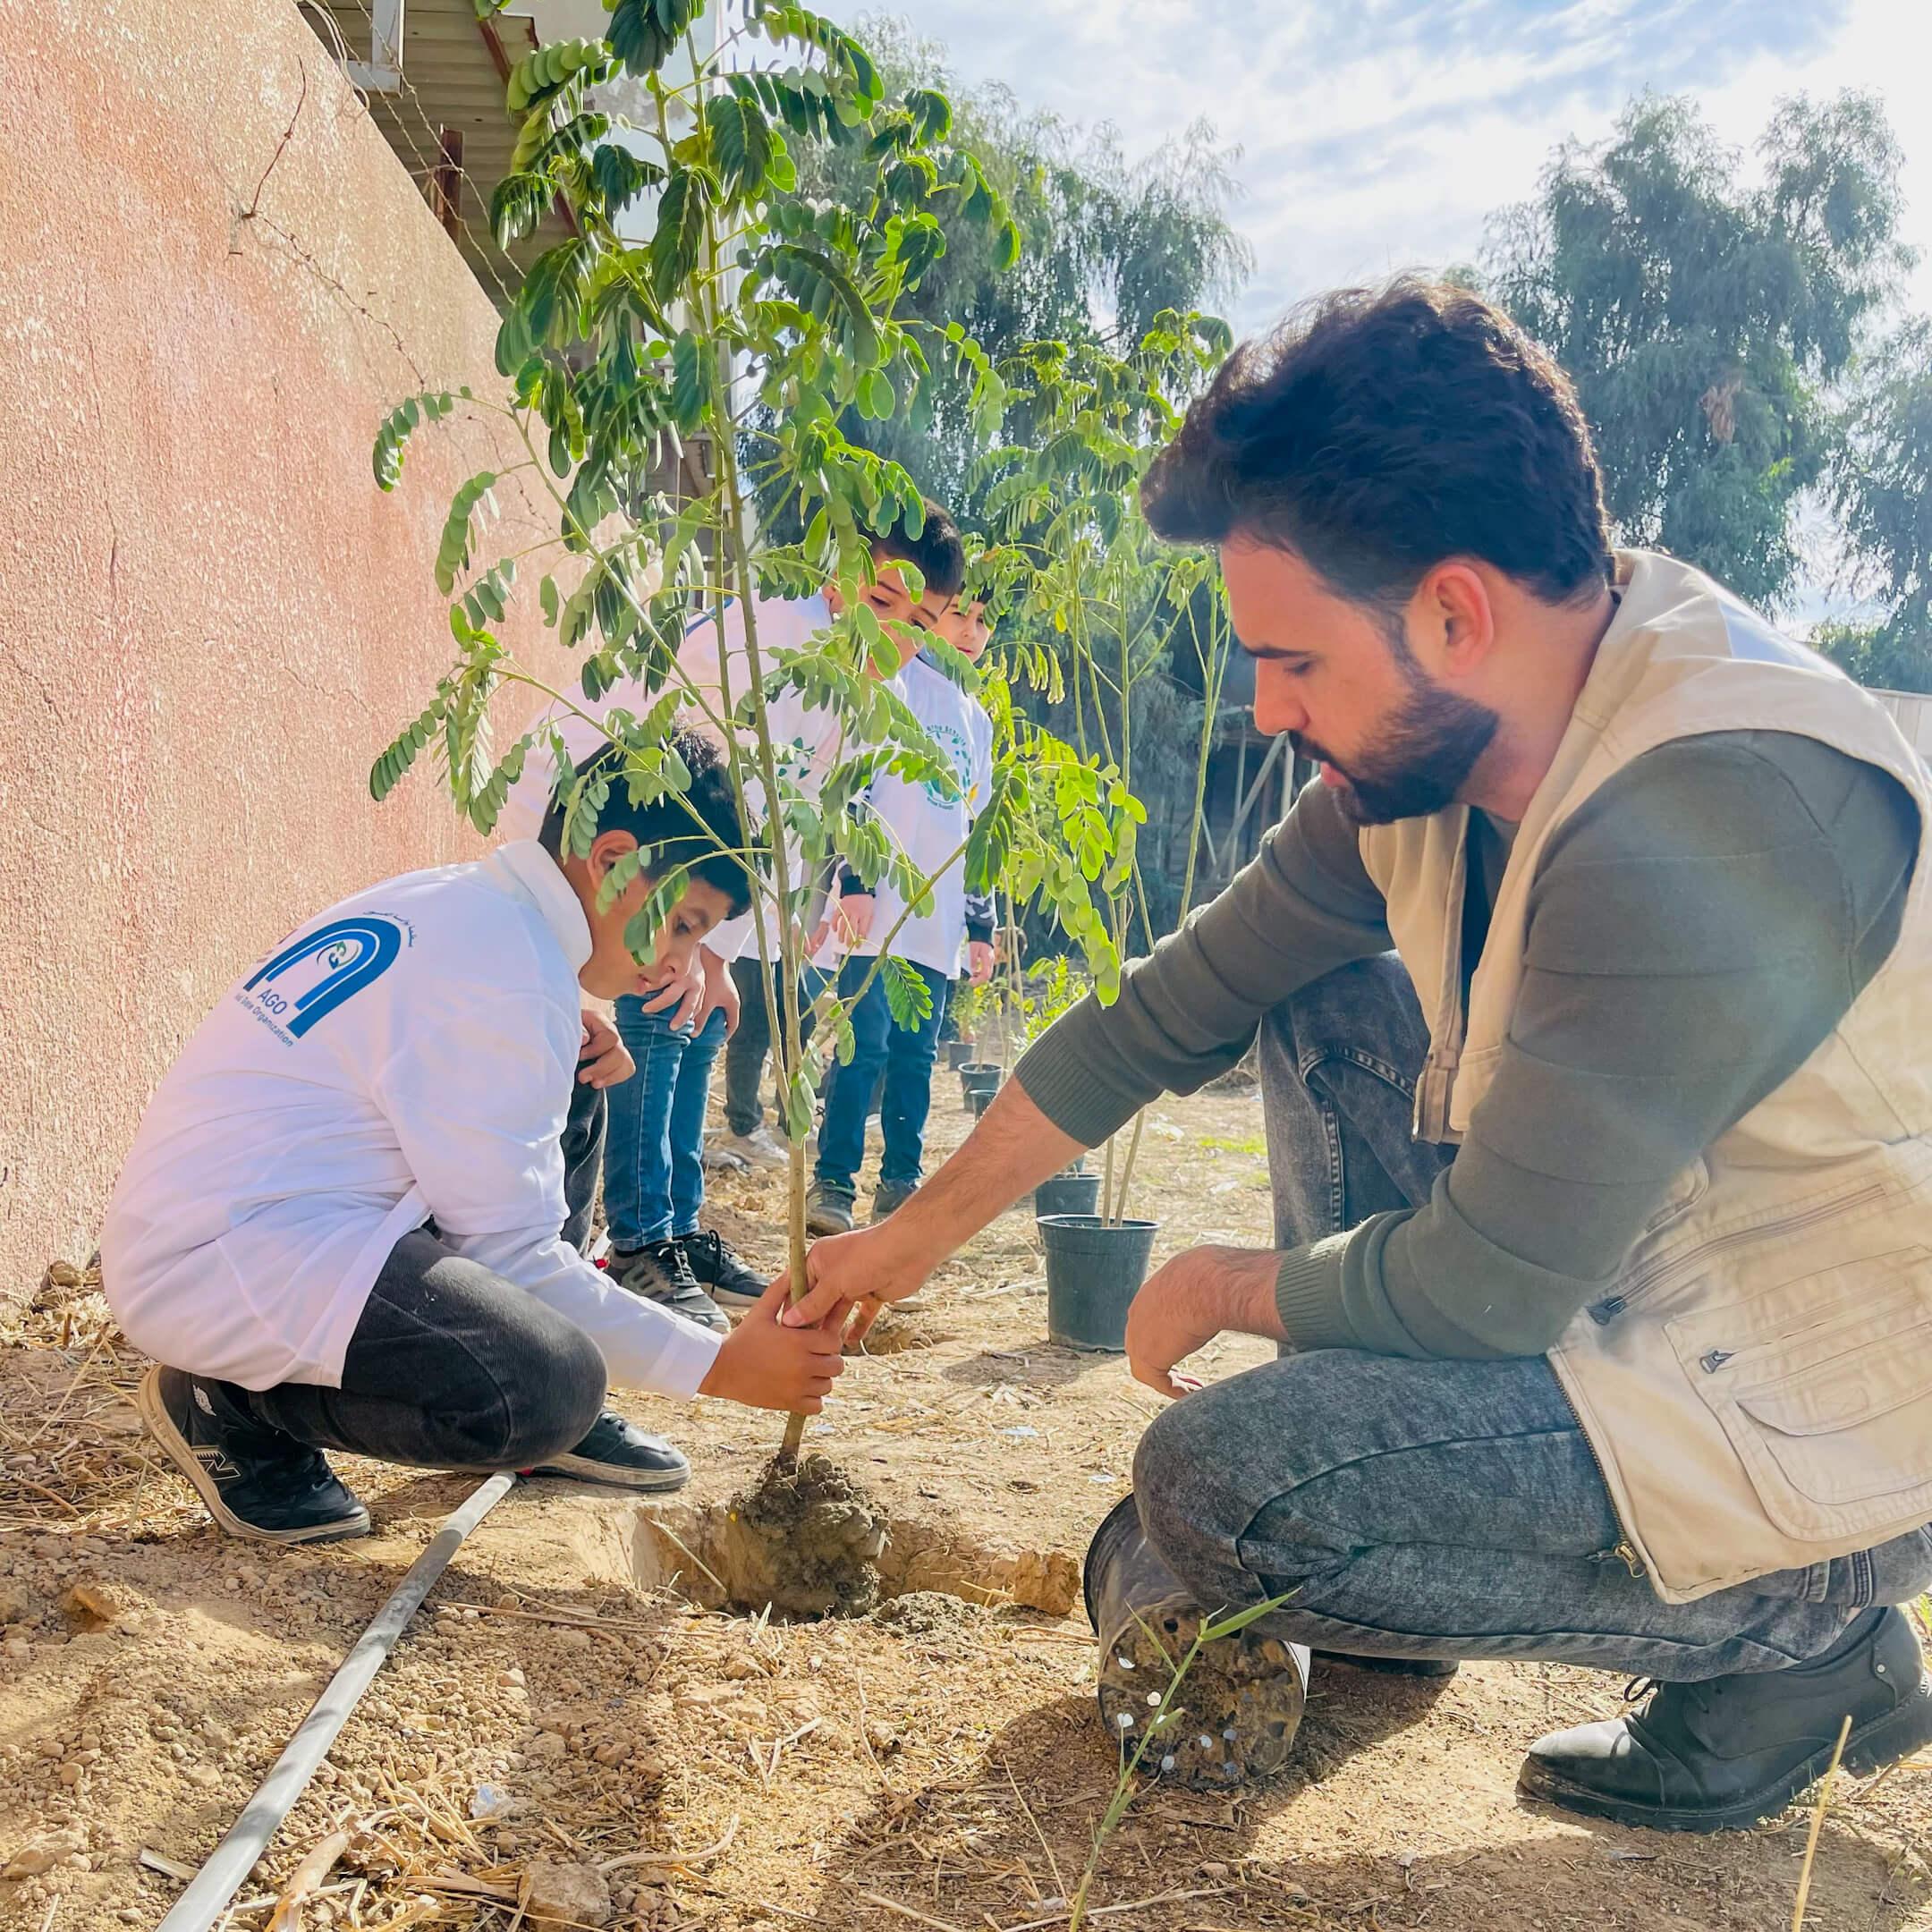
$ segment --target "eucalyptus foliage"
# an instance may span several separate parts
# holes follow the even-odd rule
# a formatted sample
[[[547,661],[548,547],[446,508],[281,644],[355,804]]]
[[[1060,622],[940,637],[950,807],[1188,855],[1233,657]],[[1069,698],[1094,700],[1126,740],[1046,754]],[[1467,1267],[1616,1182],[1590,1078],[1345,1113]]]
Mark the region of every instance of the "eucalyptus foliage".
[[[380,798],[432,749],[459,810],[487,832],[534,744],[551,736],[569,849],[587,851],[610,777],[576,778],[550,724],[493,733],[490,711],[508,686],[531,686],[597,724],[623,754],[621,782],[640,796],[682,795],[690,782],[672,741],[680,711],[708,713],[749,824],[760,959],[800,967],[810,900],[836,863],[893,883],[913,910],[929,891],[866,802],[882,770],[945,789],[959,778],[886,679],[898,656],[858,592],[871,569],[866,529],[922,527],[921,491],[904,467],[855,443],[843,422],[892,417],[941,382],[988,438],[1010,415],[1013,390],[961,326],[921,318],[910,302],[963,223],[1000,262],[1015,258],[1021,240],[1004,202],[971,154],[947,146],[951,105],[931,88],[888,96],[872,57],[854,34],[791,0],[615,0],[604,37],[535,50],[509,76],[505,99],[521,120],[514,167],[492,199],[498,240],[517,241],[561,200],[573,233],[536,259],[503,321],[496,352],[507,394],[412,397],[382,424],[373,457],[377,483],[396,487],[412,434],[458,406],[501,417],[523,455],[458,489],[436,560],[438,584],[451,595],[455,657],[427,705],[377,760],[371,787]],[[998,674],[981,681],[956,651],[935,646],[941,670],[986,701],[998,728],[993,786],[959,855],[971,890],[1005,876],[1062,918],[1103,986],[1117,980],[1116,934],[1093,903],[1117,870],[1134,807],[1104,748],[1082,755],[1021,720]],[[793,970],[773,1027],[792,1147],[792,1280],[804,1286],[803,1155],[818,1071],[801,1047]],[[675,657],[694,612],[723,614],[730,598],[741,600],[750,674],[719,699],[691,686]],[[787,691],[835,717],[844,752],[817,792],[802,788],[773,739],[768,706]],[[574,692],[550,691],[503,641],[503,617],[531,582],[544,621],[580,663]],[[514,558],[491,555],[493,492],[513,476],[549,498],[556,536]],[[837,586],[844,614],[800,649],[758,640],[754,608],[761,594],[803,599]],[[797,197],[801,157],[841,153],[848,192],[835,201]],[[640,959],[684,879],[672,868],[627,933]],[[776,543],[752,514],[753,493],[788,505],[799,540]],[[902,1024],[915,1018],[919,978],[887,962],[886,991]],[[642,716],[601,701],[632,679],[651,697]],[[828,1000],[822,1033],[850,1055],[846,1008]]]
[[[1224,148],[1205,121],[1161,140],[1143,160],[1130,160],[1111,127],[1085,128],[1021,105],[1004,84],[957,80],[944,47],[914,34],[901,19],[870,21],[867,35],[889,87],[941,90],[955,109],[945,148],[971,155],[1007,204],[1024,242],[1017,263],[1008,268],[986,232],[938,210],[948,247],[908,300],[907,312],[938,321],[957,320],[996,362],[1036,341],[1097,342],[1118,347],[1140,341],[1164,309],[1183,313],[1217,306],[1237,294],[1252,266],[1248,248],[1228,221],[1238,150]],[[930,493],[946,502],[969,530],[985,525],[974,470],[981,439],[962,399],[950,385],[928,385],[906,411],[889,419],[846,424],[857,441],[917,466]],[[851,201],[864,159],[849,148],[825,146],[800,157],[799,195],[817,200]]]
[[[1881,108],[1872,97],[1847,93],[1822,105],[1800,98],[1782,105],[1759,141],[1754,182],[1686,99],[1644,97],[1627,110],[1607,143],[1563,146],[1547,169],[1537,199],[1498,217],[1486,264],[1487,287],[1574,377],[1603,461],[1610,513],[1624,540],[1665,548],[1705,568],[1747,598],[1776,607],[1791,601],[1802,574],[1792,521],[1802,494],[1823,479],[1830,452],[1829,386],[1839,382],[1894,290],[1906,257],[1898,239],[1900,155]]]
[[[1912,691],[1932,691],[1932,322],[1921,317],[1906,325],[1879,348],[1861,369],[1842,418],[1840,440],[1831,475],[1832,495],[1866,587],[1875,593],[1884,614],[1872,624],[1835,626],[1813,639],[1867,685]]]

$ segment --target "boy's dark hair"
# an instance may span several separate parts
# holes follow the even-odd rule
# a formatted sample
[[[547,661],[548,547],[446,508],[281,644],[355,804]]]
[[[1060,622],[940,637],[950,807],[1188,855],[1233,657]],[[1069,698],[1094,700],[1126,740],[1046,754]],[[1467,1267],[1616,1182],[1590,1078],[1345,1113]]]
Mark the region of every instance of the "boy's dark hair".
[[[1599,467],[1573,386],[1557,365],[1501,310],[1465,289],[1402,277],[1383,289],[1336,291],[1298,312],[1269,335],[1238,347],[1144,478],[1142,501],[1150,525],[1169,540],[1219,544],[1237,533],[1293,551],[1337,594],[1379,605],[1405,601],[1428,570],[1451,556],[1480,558],[1551,603],[1582,596],[1606,582],[1612,566]]]
[[[863,526],[876,559],[898,559],[912,563],[921,571],[928,592],[949,597],[957,595],[964,587],[966,568],[964,548],[957,525],[949,513],[936,502],[922,498],[925,522],[917,538],[906,534],[902,520],[883,528]]]
[[[597,819],[597,833],[616,830],[629,832],[650,856],[644,868],[647,876],[658,877],[682,862],[691,877],[712,886],[726,896],[733,917],[749,909],[751,880],[741,854],[748,842],[722,750],[713,740],[691,731],[679,731],[670,741],[691,775],[683,799],[667,793],[645,803],[632,803],[620,750],[606,744],[576,766],[578,777],[590,776],[601,764],[610,767],[610,789]],[[553,801],[538,837],[553,858],[561,857],[564,806]]]

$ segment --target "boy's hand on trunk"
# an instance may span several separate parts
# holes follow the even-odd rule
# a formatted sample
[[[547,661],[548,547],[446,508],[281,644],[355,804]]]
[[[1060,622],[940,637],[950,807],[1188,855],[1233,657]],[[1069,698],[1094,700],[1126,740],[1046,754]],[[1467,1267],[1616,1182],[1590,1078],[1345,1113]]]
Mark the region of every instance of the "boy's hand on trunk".
[[[833,930],[842,946],[850,951],[866,944],[869,937],[875,916],[876,900],[870,893],[847,894],[836,901],[831,916]]]
[[[699,1393],[753,1406],[788,1412],[818,1413],[836,1377],[843,1372],[842,1338],[837,1327],[782,1327],[777,1318],[785,1306],[782,1283],[775,1283],[720,1346],[711,1368],[699,1385]]]

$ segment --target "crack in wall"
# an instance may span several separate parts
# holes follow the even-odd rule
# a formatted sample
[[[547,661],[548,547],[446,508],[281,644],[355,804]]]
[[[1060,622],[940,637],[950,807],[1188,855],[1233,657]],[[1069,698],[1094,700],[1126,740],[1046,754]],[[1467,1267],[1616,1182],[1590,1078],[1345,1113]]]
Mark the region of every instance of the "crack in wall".
[[[104,391],[98,366],[97,354],[87,301],[76,304],[82,340],[87,352],[96,423],[105,448],[107,442],[107,427]],[[106,573],[112,604],[118,613],[119,589],[117,572],[120,533],[114,513],[111,486],[114,466],[110,462],[104,464],[104,480],[99,501],[109,526],[110,540]]]

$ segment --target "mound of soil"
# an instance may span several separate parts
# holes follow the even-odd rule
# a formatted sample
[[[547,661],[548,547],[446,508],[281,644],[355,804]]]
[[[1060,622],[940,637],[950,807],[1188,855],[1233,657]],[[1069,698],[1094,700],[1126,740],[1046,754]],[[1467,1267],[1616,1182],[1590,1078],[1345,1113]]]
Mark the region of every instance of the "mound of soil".
[[[878,1557],[886,1544],[886,1522],[860,1486],[826,1457],[814,1453],[790,1464],[777,1459],[767,1467],[758,1483],[731,1499],[707,1557],[732,1606],[757,1612],[769,1604],[774,1615],[787,1620],[866,1614],[879,1597]]]

